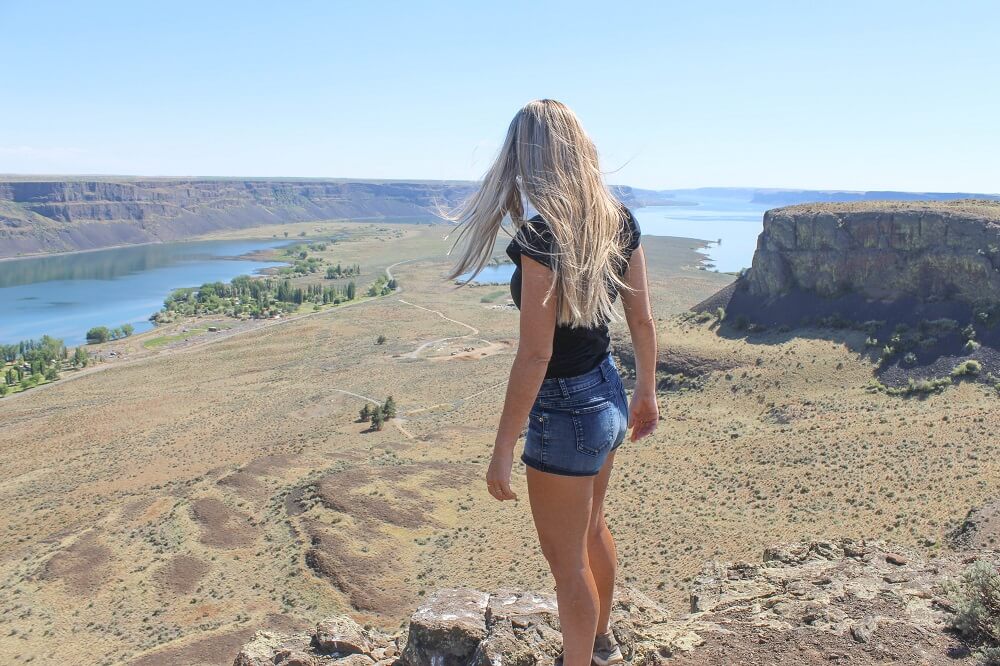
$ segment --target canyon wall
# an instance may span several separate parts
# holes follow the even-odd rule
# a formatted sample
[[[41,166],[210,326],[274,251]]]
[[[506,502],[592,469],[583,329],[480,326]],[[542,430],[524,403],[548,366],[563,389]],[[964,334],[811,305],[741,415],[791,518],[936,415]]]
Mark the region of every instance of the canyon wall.
[[[0,257],[96,248],[135,243],[182,240],[212,231],[270,224],[340,218],[427,218],[433,215],[436,205],[453,206],[473,191],[474,183],[438,181],[395,182],[377,181],[197,179],[170,179],[18,180],[0,181]]]

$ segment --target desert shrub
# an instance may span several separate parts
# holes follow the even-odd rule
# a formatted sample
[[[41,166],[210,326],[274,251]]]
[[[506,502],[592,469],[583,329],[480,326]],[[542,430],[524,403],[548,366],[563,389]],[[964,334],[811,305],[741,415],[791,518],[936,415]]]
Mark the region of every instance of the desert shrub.
[[[971,353],[979,349],[981,345],[977,341],[969,339],[971,340],[967,340],[966,344],[964,345],[964,349],[966,353]]]
[[[939,378],[932,378],[919,380],[909,379],[907,385],[896,387],[887,386],[876,380],[874,380],[868,385],[867,390],[871,392],[883,391],[889,395],[898,396],[925,395],[941,392],[943,389],[952,384],[952,377],[943,377]]]
[[[860,330],[867,333],[869,335],[875,335],[875,333],[885,325],[885,320],[869,320],[864,322],[860,326]]]
[[[725,320],[726,312],[724,308],[720,306],[716,309],[715,316],[716,320],[720,321],[720,322]]]
[[[920,328],[925,334],[939,336],[954,332],[958,329],[958,324],[957,320],[946,318],[931,320],[925,320],[920,322]]]
[[[964,636],[979,645],[978,655],[986,666],[1000,666],[1000,573],[995,566],[984,560],[979,560],[966,570],[959,581],[951,581],[946,584],[946,591],[956,607],[956,612],[950,620],[951,625]]]
[[[975,360],[968,360],[959,364],[952,370],[951,374],[953,377],[976,376],[980,373],[982,368],[980,363]]]
[[[904,363],[909,364],[907,365],[912,365],[917,363],[917,359],[916,355],[912,352],[907,352],[903,358]]]

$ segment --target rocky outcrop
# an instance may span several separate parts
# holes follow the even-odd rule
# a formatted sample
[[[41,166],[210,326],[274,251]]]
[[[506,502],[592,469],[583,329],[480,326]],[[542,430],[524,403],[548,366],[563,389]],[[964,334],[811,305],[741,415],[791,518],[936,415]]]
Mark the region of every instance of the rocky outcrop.
[[[998,200],[960,200],[927,202],[899,201],[805,204],[767,211],[751,268],[725,289],[692,308],[695,312],[725,312],[726,322],[750,330],[774,327],[796,328],[808,326],[863,329],[880,342],[889,340],[898,324],[917,327],[936,320],[952,319],[962,327],[973,324],[984,337],[979,341],[992,347],[1000,340],[1000,203]],[[919,352],[921,367],[942,355],[961,356],[965,340],[955,332],[948,339],[940,338]],[[992,369],[992,360],[975,359]]]
[[[916,554],[875,541],[840,540],[778,545],[766,550],[762,562],[709,563],[692,584],[691,613],[675,618],[641,592],[629,587],[616,589],[611,625],[627,661],[634,664],[723,665],[758,664],[972,664],[974,659],[958,637],[944,631],[954,607],[941,584],[960,573],[976,556],[997,563],[995,550],[924,560]],[[413,615],[406,630],[393,636],[357,626],[348,618],[335,618],[319,624],[312,635],[282,636],[261,632],[237,656],[234,666],[318,666],[324,664],[399,666],[532,666],[551,663],[562,647],[555,597],[512,589],[488,593],[466,589],[445,589],[433,594]]]
[[[944,202],[887,202],[801,205],[767,211],[752,266],[745,278],[749,294],[765,298],[779,297],[797,289],[828,298],[854,293],[878,301],[958,301],[973,305],[1000,303],[1000,202],[964,200]]]
[[[1000,498],[972,509],[960,525],[947,535],[947,540],[954,548],[971,550],[988,549],[1000,550]]]

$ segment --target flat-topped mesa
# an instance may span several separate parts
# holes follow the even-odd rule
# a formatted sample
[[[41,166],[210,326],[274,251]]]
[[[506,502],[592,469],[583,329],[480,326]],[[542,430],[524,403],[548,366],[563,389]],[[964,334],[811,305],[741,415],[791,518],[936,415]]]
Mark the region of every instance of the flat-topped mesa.
[[[970,200],[907,202],[881,201],[844,203],[803,204],[766,211],[753,262],[741,285],[751,296],[771,300],[799,290],[830,299],[853,294],[876,301],[956,302],[974,306],[1000,305],[1000,201]]]
[[[107,176],[103,177],[0,177],[0,257],[97,248],[138,243],[183,240],[214,231],[284,223],[339,219],[427,219],[436,216],[440,208],[452,208],[476,191],[476,183],[456,181],[376,181],[331,179],[151,178]],[[613,191],[628,205],[635,204],[635,196],[628,186],[616,186]]]

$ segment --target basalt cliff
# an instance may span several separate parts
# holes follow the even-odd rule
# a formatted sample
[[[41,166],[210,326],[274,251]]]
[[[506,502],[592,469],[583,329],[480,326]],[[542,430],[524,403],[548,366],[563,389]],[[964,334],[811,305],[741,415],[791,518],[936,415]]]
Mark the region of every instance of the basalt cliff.
[[[694,307],[695,311],[725,319],[726,330],[759,331],[819,329],[851,329],[862,332],[860,349],[877,363],[877,373],[888,384],[901,385],[915,379],[936,381],[950,376],[979,377],[995,383],[1000,365],[1000,202],[982,199],[948,201],[891,201],[803,204],[766,211],[751,267],[723,291]]]
[[[874,301],[908,300],[919,303],[954,301],[972,306],[1000,304],[1000,201],[962,200],[945,202],[885,202],[799,205],[768,211],[745,286],[749,294],[766,299],[776,299],[796,290],[809,292],[827,300],[852,293]]]
[[[431,220],[440,207],[451,208],[475,191],[476,183],[460,181],[377,181],[324,179],[142,178],[108,176],[96,178],[70,178],[0,177],[0,257],[89,249],[149,242],[183,240],[213,231],[312,220],[381,218],[393,220]],[[630,186],[615,186],[616,195],[631,206],[640,203]]]
[[[99,179],[38,180],[24,179],[0,180],[0,257],[46,252],[68,251],[147,242],[181,240],[213,231],[279,223],[338,218],[429,218],[437,205],[452,206],[472,191],[472,183],[438,181],[432,182],[220,179],[163,179],[103,178]]]

